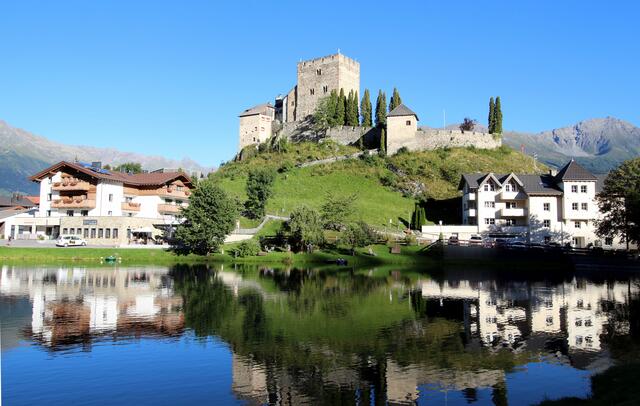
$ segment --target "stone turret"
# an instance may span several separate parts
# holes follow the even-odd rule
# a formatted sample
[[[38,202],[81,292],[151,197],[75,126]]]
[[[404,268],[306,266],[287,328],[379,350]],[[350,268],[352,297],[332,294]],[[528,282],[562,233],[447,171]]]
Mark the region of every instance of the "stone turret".
[[[415,139],[417,130],[417,123],[419,119],[416,113],[403,104],[401,104],[387,114],[387,132],[386,136],[387,142],[387,154],[394,154],[399,149]]]

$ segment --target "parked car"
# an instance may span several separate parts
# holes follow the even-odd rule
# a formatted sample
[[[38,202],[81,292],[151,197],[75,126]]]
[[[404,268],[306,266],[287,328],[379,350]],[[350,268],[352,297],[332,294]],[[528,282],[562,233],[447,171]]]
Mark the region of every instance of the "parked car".
[[[58,238],[56,242],[56,246],[60,247],[77,246],[86,246],[87,244],[86,240],[78,236],[72,235],[63,235]]]
[[[508,241],[506,239],[502,238],[496,238],[494,241],[494,246],[500,248],[506,247],[508,245]]]
[[[527,244],[523,242],[517,241],[516,242],[512,242],[508,244],[508,247],[512,249],[522,249],[527,248]]]
[[[448,241],[448,245],[458,245],[460,244],[458,236],[451,236]]]
[[[474,236],[471,236],[468,243],[470,244],[468,245],[481,245],[483,244],[483,240],[481,236],[477,235],[472,235]]]

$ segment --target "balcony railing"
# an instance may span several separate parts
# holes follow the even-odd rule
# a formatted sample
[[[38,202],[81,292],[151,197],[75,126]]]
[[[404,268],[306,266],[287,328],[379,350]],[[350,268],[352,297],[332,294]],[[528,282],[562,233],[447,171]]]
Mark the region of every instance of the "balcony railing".
[[[64,209],[91,209],[96,207],[96,201],[78,197],[76,198],[66,198],[53,200],[51,204],[51,208]]]
[[[128,202],[122,202],[121,207],[122,210],[125,211],[133,211],[137,212],[140,211],[140,207],[141,205],[140,203]]]
[[[471,201],[475,201],[476,199],[476,194],[472,192],[467,194],[467,199]]]
[[[500,196],[499,196],[501,200],[526,200],[526,196],[525,194],[518,191],[506,191],[504,190],[500,192]]]
[[[524,208],[501,208],[500,213],[501,217],[523,217],[527,215],[527,210]]]
[[[177,198],[179,199],[188,200],[191,193],[192,192],[188,189],[184,188],[181,190],[176,189],[178,188],[172,187],[168,187],[166,188],[162,188],[158,189],[158,193],[160,196]]]
[[[88,191],[92,185],[88,182],[73,178],[66,178],[62,181],[58,182],[54,182],[52,186],[52,190],[59,191]]]
[[[178,205],[164,204],[159,204],[158,207],[158,212],[160,213],[173,214],[179,214],[181,211],[181,207],[183,207]]]
[[[465,210],[468,217],[475,217],[477,214],[476,209],[474,208],[469,208]]]

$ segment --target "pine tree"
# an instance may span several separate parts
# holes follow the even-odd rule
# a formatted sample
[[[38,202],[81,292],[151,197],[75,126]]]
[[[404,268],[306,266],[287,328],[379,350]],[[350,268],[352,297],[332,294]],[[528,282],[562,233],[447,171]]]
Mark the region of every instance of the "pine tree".
[[[335,120],[335,125],[344,125],[345,123],[345,112],[346,98],[344,94],[344,90],[340,88],[340,92],[337,101]]]
[[[375,114],[376,126],[380,127],[384,127],[386,124],[386,97],[385,93],[380,90],[376,102],[376,112]]]
[[[380,155],[385,157],[387,148],[386,147],[386,137],[385,130],[386,129],[382,128],[380,134],[380,145],[379,147]]]
[[[348,96],[346,106],[346,125],[351,126],[358,126],[357,103],[357,99],[353,90],[351,90]]]
[[[330,93],[327,103],[328,113],[329,118],[330,116],[329,125],[331,127],[337,126],[336,119],[336,111],[338,103],[338,93],[334,88]]]
[[[495,106],[495,114],[494,112],[495,118],[494,133],[498,134],[502,134],[503,130],[502,125],[503,118],[501,110],[501,105],[500,96],[496,97]]]
[[[360,125],[359,114],[359,95],[357,91],[354,91],[354,96],[352,105],[354,121],[354,126],[358,126]]]
[[[489,104],[488,125],[488,130],[491,135],[494,132],[495,126],[495,107],[494,98],[492,97],[491,96]]]
[[[361,124],[363,127],[372,127],[372,107],[370,99],[370,94],[368,89],[365,90],[360,106]]]
[[[397,88],[394,87],[393,93],[391,98],[390,101],[389,108],[389,112],[390,112],[401,104],[402,104],[401,98],[397,89]]]

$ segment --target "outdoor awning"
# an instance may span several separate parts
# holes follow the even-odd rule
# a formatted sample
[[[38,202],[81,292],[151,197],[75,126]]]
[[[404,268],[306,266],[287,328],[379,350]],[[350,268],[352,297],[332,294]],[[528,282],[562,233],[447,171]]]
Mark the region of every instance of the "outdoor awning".
[[[132,229],[131,232],[134,233],[143,233],[150,234],[152,233],[152,229],[149,227],[142,227],[140,228]]]

